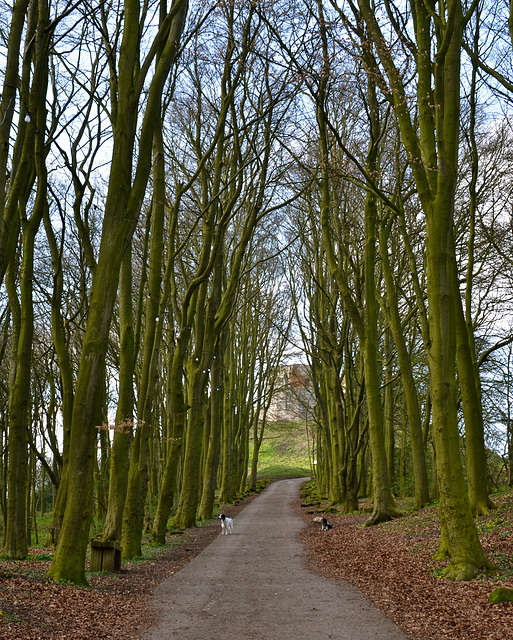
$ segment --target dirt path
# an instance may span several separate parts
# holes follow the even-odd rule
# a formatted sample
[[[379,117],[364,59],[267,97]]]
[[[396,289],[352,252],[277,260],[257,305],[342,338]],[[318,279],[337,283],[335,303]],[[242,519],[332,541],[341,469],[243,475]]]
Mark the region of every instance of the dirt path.
[[[348,584],[335,582],[316,575],[307,569],[302,559],[304,550],[296,535],[305,525],[294,511],[293,502],[297,498],[302,479],[274,482],[234,519],[234,534],[220,536],[206,549],[181,571],[164,582],[155,590],[151,604],[155,612],[155,625],[142,636],[142,640],[238,640],[249,638],[261,640],[282,640],[288,638],[299,640],[319,640],[327,638],[339,640],[405,640],[406,636],[357,589]],[[319,531],[320,536],[330,533]]]

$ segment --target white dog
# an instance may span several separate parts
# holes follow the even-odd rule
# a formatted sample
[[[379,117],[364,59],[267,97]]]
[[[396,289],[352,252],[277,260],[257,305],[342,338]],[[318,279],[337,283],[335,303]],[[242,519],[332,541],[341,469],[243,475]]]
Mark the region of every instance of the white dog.
[[[233,533],[233,519],[229,517],[222,513],[218,516],[221,521],[221,534],[225,534],[228,535],[229,533]]]

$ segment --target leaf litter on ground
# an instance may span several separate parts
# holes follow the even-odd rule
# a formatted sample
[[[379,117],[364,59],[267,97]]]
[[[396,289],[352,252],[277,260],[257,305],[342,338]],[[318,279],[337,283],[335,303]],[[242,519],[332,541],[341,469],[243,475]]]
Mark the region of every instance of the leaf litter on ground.
[[[513,491],[493,496],[497,509],[476,521],[486,555],[501,567],[498,576],[466,582],[450,581],[440,577],[444,564],[431,560],[437,549],[440,533],[436,506],[416,511],[407,511],[405,516],[371,528],[362,527],[369,513],[361,512],[352,514],[334,513],[330,504],[329,520],[334,529],[322,531],[319,523],[313,522],[312,507],[296,505],[306,524],[300,536],[305,546],[305,557],[311,569],[333,580],[347,580],[359,588],[390,618],[396,622],[411,640],[503,640],[513,637],[513,603],[488,604],[490,592],[497,586],[513,587]],[[219,535],[218,522],[184,531],[183,536],[171,536],[174,542],[159,554],[139,561],[123,563],[121,572],[112,573],[88,573],[90,589],[48,581],[45,576],[50,564],[52,550],[33,549],[27,561],[8,561],[0,558],[0,640],[135,640],[152,624],[152,613],[149,601],[153,589],[173,573],[179,571]],[[235,516],[255,495],[231,508],[228,515]],[[361,509],[370,509],[369,501],[361,501]]]
[[[347,580],[359,588],[413,640],[503,640],[513,637],[513,602],[492,605],[488,601],[491,592],[498,586],[513,587],[513,513],[512,492],[493,497],[498,507],[488,515],[477,519],[480,536],[487,557],[500,566],[499,574],[490,577],[463,582],[448,580],[440,576],[446,563],[434,561],[433,557],[438,547],[440,532],[437,507],[429,507],[368,529],[362,526],[369,514],[329,514],[334,529],[322,532],[313,520],[311,508],[302,507],[301,512],[308,525],[300,536],[307,549],[310,568],[327,577],[337,580]]]

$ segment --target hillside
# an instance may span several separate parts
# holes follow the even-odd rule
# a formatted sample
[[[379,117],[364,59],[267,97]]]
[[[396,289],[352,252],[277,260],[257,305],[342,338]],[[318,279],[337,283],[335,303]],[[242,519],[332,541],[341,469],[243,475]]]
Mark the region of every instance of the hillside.
[[[261,479],[266,478],[273,480],[296,477],[306,477],[312,475],[309,456],[309,451],[311,447],[311,440],[304,421],[279,421],[277,422],[267,423],[259,455],[257,478]],[[250,447],[250,460],[252,451]]]

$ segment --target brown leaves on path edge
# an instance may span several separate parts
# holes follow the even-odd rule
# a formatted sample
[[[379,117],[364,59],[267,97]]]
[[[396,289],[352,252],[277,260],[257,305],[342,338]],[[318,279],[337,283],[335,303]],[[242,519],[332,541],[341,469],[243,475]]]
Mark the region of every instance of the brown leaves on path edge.
[[[29,561],[8,561],[0,559],[0,640],[135,640],[153,623],[152,613],[148,605],[149,597],[156,586],[181,569],[213,541],[221,533],[218,521],[195,528],[186,530],[182,536],[171,536],[173,546],[162,555],[151,560],[123,562],[121,571],[114,573],[91,573],[87,575],[91,588],[86,589],[67,584],[53,583],[47,580],[45,575],[50,565],[51,550],[33,549]],[[226,512],[233,517],[257,496],[253,495],[236,505],[230,505]]]
[[[91,588],[85,589],[66,584],[48,582],[44,576],[51,562],[12,562],[0,561],[0,640],[7,640],[117,640],[135,638],[152,623],[145,607],[151,591],[161,582],[180,569],[209,543],[218,532],[212,524],[186,534],[178,547],[153,561],[123,563],[121,572],[88,574],[88,578]]]
[[[307,549],[309,568],[331,579],[349,581],[362,591],[413,640],[500,640],[513,639],[513,603],[488,604],[489,594],[498,586],[513,587],[513,509],[510,494],[494,500],[499,507],[489,515],[478,519],[478,531],[487,557],[500,566],[500,574],[491,578],[460,582],[439,578],[445,564],[431,560],[439,543],[439,530],[437,508],[427,508],[387,523],[369,528],[362,528],[368,514],[349,515],[329,514],[328,518],[334,529],[322,532],[320,524],[312,522],[314,515],[302,507],[302,515],[308,524],[300,536]]]
[[[467,582],[454,582],[437,577],[444,565],[431,560],[438,543],[439,530],[436,509],[430,508],[370,529],[361,527],[367,515],[328,514],[333,529],[324,532],[308,510],[297,505],[306,525],[300,536],[305,546],[305,558],[311,569],[334,580],[347,580],[360,588],[386,615],[397,623],[411,640],[506,640],[513,637],[513,603],[488,604],[489,593],[497,586],[513,587],[513,510],[511,494],[493,498],[499,507],[490,516],[479,519],[478,523],[482,541],[489,558],[501,566],[501,577]],[[182,568],[219,535],[219,526],[216,522],[190,530],[176,537],[175,546],[154,560],[123,563],[122,571],[114,574],[89,574],[90,590],[48,582],[44,576],[49,566],[44,550],[35,550],[39,558],[24,562],[0,561],[0,640],[135,640],[152,624],[152,613],[148,605],[150,594],[158,584]],[[229,516],[237,515],[255,496],[229,508]]]

